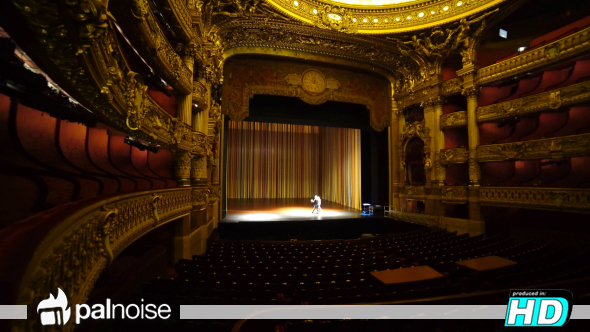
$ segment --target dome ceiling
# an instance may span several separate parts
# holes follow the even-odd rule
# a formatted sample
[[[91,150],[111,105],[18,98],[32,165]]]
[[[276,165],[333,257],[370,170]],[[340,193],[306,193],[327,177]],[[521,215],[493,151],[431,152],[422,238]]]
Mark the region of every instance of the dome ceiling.
[[[508,0],[371,0],[266,0],[276,9],[294,18],[320,27],[348,33],[381,34],[399,33],[417,30],[435,26],[454,21],[477,13],[493,7]]]

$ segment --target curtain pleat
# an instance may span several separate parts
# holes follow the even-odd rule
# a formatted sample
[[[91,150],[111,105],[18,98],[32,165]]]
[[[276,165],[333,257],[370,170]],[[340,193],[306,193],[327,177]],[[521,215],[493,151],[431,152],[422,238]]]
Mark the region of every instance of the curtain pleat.
[[[320,195],[323,199],[358,209],[361,207],[360,134],[360,130],[356,129],[253,122],[238,122],[230,121],[228,126],[227,197],[242,199],[269,198],[309,198],[316,194]]]

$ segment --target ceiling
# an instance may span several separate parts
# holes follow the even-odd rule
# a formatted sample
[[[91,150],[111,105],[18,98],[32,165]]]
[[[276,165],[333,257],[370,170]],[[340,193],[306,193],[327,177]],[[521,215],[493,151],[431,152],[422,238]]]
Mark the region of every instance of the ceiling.
[[[320,27],[348,33],[377,34],[387,34],[414,31],[436,26],[455,21],[476,14],[494,7],[509,0],[371,0],[267,0],[270,5],[280,12],[300,21],[312,24]]]

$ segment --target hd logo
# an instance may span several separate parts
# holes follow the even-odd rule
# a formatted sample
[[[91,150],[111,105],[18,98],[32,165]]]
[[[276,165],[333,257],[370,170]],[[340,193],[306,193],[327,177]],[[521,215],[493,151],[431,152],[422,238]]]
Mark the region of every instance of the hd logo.
[[[573,294],[567,290],[511,290],[506,317],[505,326],[516,326],[520,327],[529,326],[563,326],[569,321],[572,309]]]

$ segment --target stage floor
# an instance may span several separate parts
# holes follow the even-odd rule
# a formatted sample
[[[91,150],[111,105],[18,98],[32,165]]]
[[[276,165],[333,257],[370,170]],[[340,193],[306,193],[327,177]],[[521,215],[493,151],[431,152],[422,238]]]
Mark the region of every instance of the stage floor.
[[[311,220],[342,219],[351,219],[369,217],[361,214],[361,210],[357,210],[343,205],[331,202],[326,200],[322,200],[322,211],[318,214],[317,212],[311,213],[313,206],[309,199],[227,199],[227,214],[220,222],[234,223],[237,222],[262,222],[275,221],[298,220]]]

